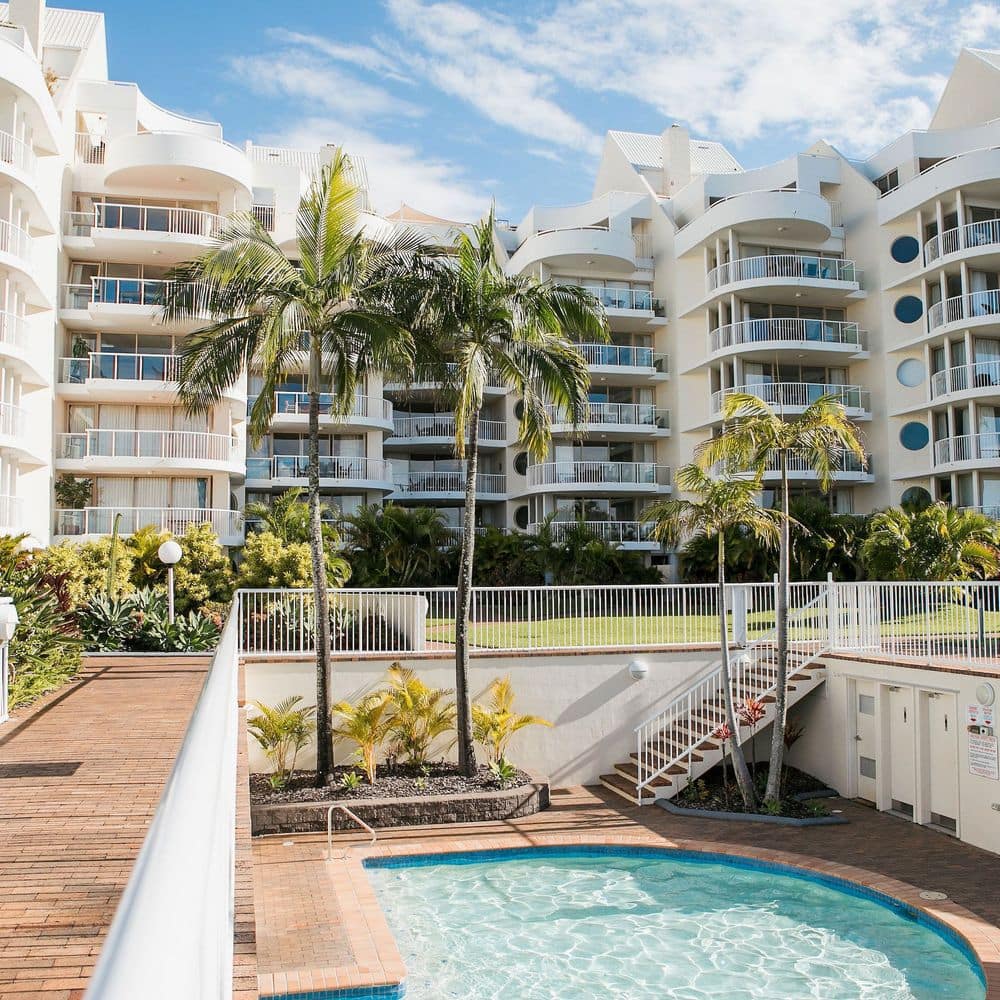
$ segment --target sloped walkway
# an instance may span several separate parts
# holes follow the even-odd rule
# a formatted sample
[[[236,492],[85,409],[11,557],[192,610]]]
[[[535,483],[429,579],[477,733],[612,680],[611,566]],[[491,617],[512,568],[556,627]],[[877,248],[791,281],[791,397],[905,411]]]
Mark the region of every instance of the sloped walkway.
[[[143,657],[127,660],[91,660],[78,681],[45,699],[0,728],[0,997],[21,1000],[80,1000],[122,891],[153,815],[205,677],[208,659]]]

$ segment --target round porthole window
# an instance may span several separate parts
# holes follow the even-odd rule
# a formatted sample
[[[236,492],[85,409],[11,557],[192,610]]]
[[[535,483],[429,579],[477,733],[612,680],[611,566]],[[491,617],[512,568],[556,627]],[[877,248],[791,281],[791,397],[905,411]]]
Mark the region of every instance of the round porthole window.
[[[527,505],[522,505],[517,507],[514,514],[514,518],[516,526],[523,530],[527,528],[529,521],[529,513]]]
[[[897,320],[903,323],[908,324],[913,323],[920,319],[923,313],[923,305],[921,299],[915,296],[910,295],[899,298],[896,302],[894,308],[894,314]]]
[[[523,420],[524,412],[524,405],[523,401],[519,401],[515,404],[514,413],[515,419],[519,421]]]
[[[917,510],[922,510],[931,505],[932,498],[928,490],[920,486],[913,486],[905,490],[901,497],[901,505],[905,507]]]
[[[916,259],[919,254],[920,249],[919,242],[913,236],[902,236],[894,240],[891,245],[890,252],[894,261],[901,263],[909,263]]]
[[[911,421],[905,424],[900,430],[899,439],[903,447],[911,451],[920,451],[929,444],[929,430],[926,424],[915,421]]]
[[[528,454],[525,452],[521,452],[516,455],[513,463],[515,471],[522,476],[526,475],[526,472],[528,464]]]
[[[896,375],[897,379],[900,384],[906,387],[915,387],[920,385],[924,382],[926,375],[925,366],[921,361],[911,358],[903,361],[897,366]]]

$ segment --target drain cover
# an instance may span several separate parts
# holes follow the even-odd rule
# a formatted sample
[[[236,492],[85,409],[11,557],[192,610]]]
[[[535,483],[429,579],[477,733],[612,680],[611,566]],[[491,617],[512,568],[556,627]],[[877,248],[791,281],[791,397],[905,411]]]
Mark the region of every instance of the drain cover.
[[[948,899],[948,895],[942,892],[925,890],[919,893],[921,899],[932,901],[940,901]]]
[[[0,764],[0,779],[59,777],[65,777],[72,776],[81,765],[80,761],[23,761]]]

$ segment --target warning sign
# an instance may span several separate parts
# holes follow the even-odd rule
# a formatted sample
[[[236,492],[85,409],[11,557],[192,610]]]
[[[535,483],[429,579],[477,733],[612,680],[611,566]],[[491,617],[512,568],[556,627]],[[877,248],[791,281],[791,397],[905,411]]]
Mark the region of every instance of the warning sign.
[[[998,737],[968,733],[968,744],[969,770],[971,774],[1000,781],[1000,759],[998,759]]]

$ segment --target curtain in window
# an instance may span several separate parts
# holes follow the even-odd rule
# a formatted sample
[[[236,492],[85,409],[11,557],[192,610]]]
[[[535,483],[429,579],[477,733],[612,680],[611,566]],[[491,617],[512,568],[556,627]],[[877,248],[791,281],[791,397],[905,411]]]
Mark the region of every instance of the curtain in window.
[[[203,478],[179,479],[173,480],[173,507],[206,509],[207,505],[207,480]]]

